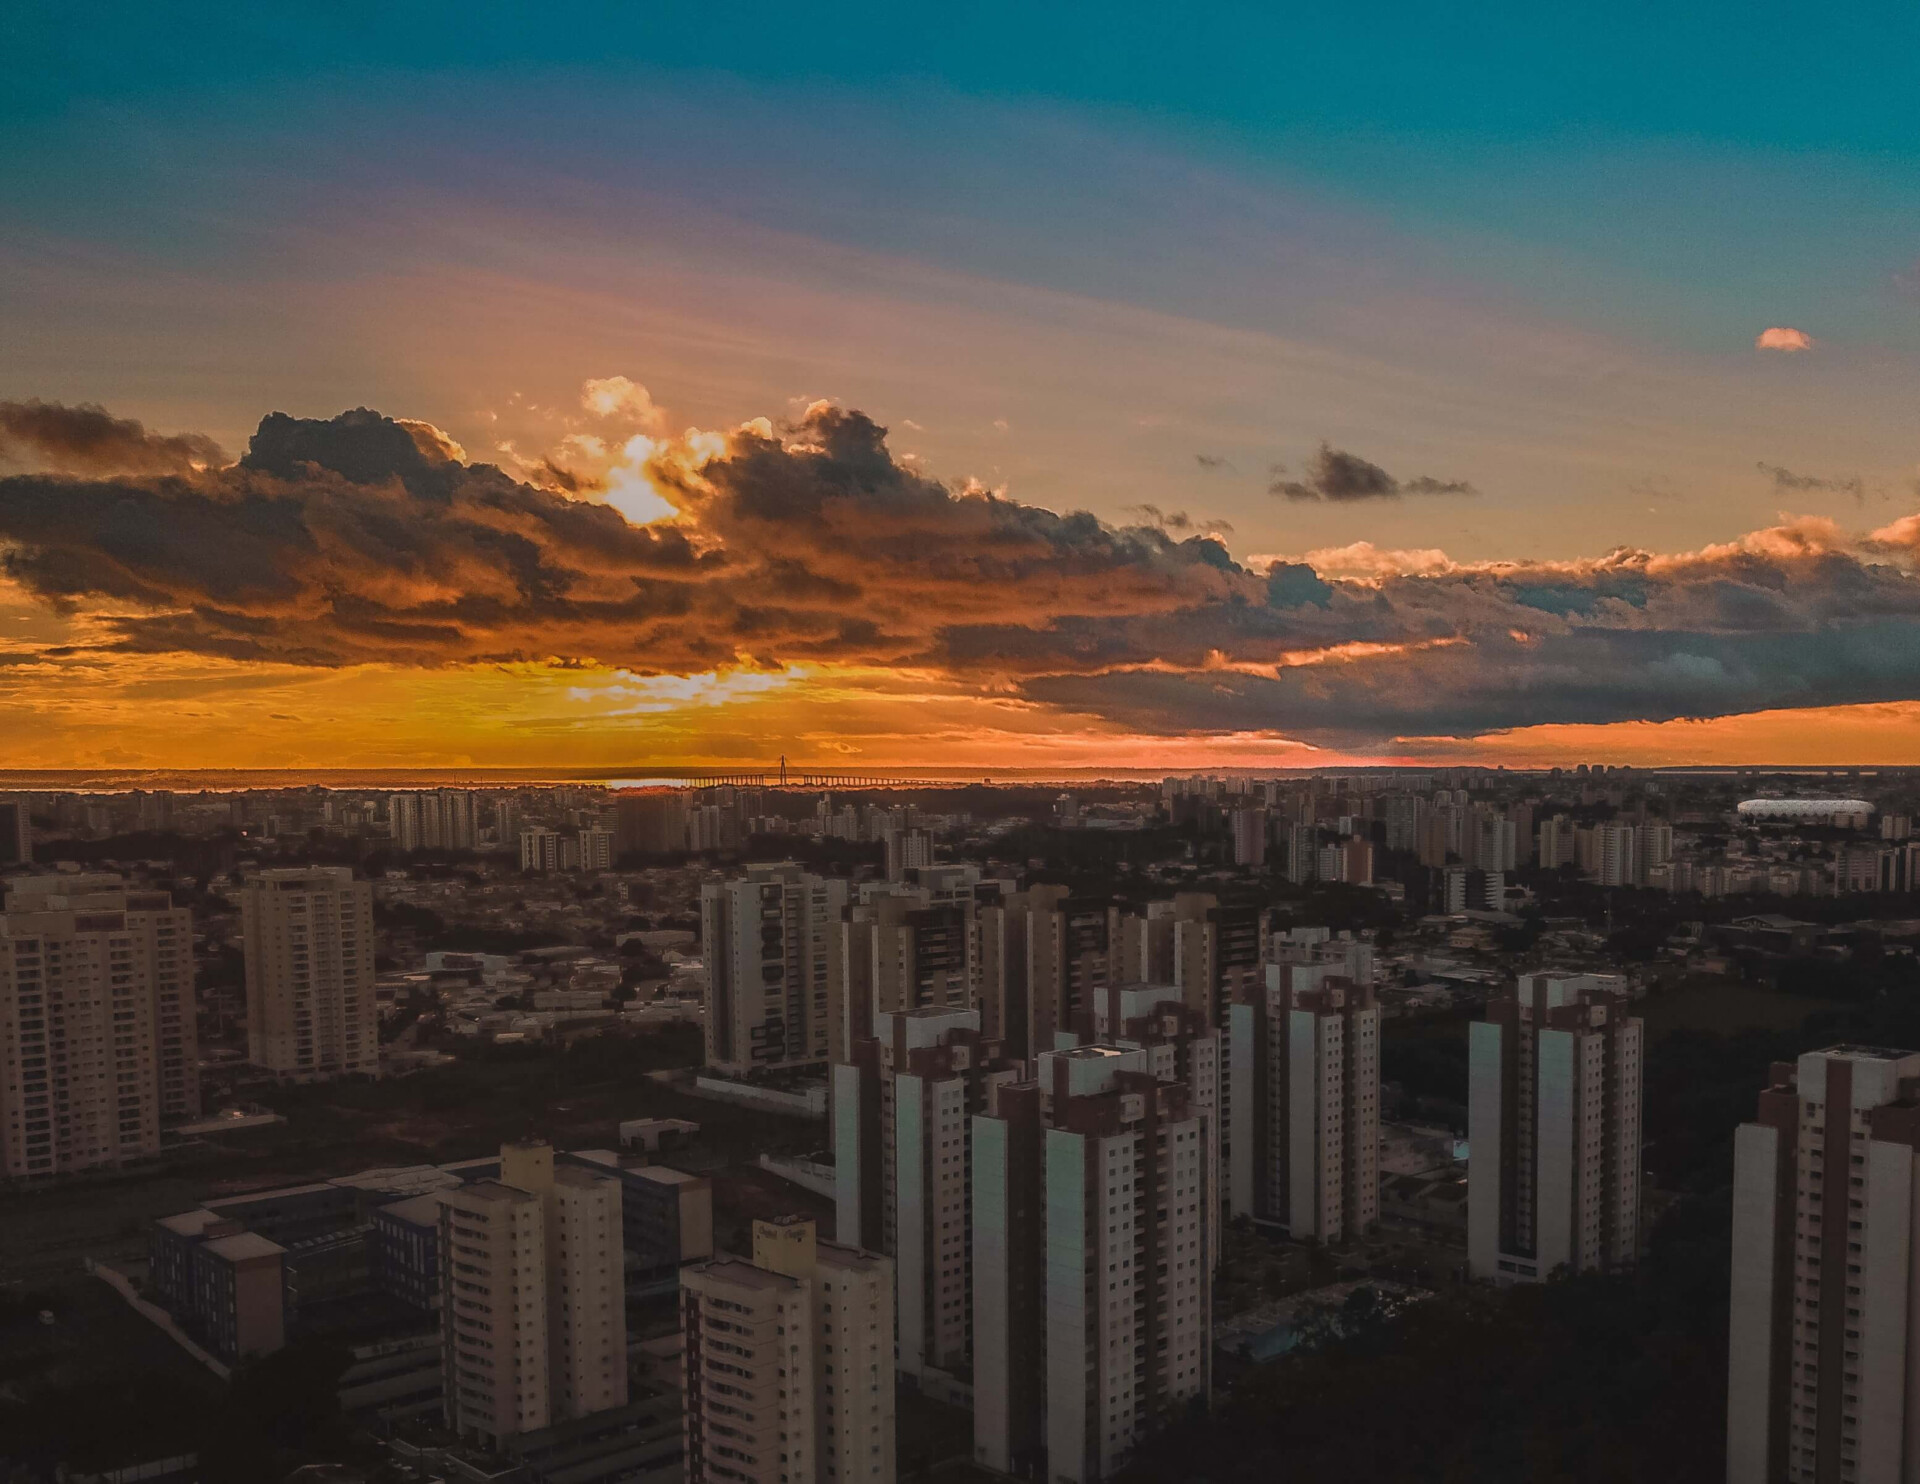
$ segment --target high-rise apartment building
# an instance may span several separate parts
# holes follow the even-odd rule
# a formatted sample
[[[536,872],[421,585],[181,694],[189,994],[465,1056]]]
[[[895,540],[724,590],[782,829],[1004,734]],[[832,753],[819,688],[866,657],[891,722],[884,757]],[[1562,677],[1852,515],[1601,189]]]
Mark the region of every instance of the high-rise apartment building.
[[[1231,817],[1235,864],[1240,867],[1258,869],[1264,866],[1269,832],[1269,821],[1266,809],[1248,806],[1234,810]]]
[[[1207,1131],[1187,1087],[1157,1081],[1147,1049],[1095,1045],[1041,1054],[1036,1080],[992,1086],[989,1109],[973,1122],[975,1458],[988,1468],[1069,1484],[1092,1484],[1114,1476],[1136,1442],[1165,1411],[1209,1392],[1211,1259],[1217,1198],[1208,1187]]]
[[[893,882],[907,880],[909,873],[932,868],[935,863],[935,838],[933,832],[926,829],[903,826],[886,828],[882,836],[884,847],[887,878]]]
[[[519,831],[519,858],[521,871],[568,872],[581,869],[581,837],[579,833],[569,833],[542,826],[533,826]]]
[[[23,866],[30,867],[33,863],[31,822],[28,798],[24,795],[0,795],[0,869]]]
[[[1633,826],[1623,823],[1606,823],[1594,826],[1593,837],[1594,870],[1597,882],[1604,886],[1634,885],[1638,879],[1636,864],[1636,831]]]
[[[472,849],[477,842],[476,795],[468,790],[444,789],[395,793],[388,796],[389,833],[396,848],[409,851],[423,848],[446,849]]]
[[[1474,1276],[1504,1282],[1545,1279],[1558,1269],[1579,1272],[1627,1265],[1638,1257],[1641,1172],[1642,1022],[1626,1014],[1626,998],[1588,974],[1537,973],[1521,975],[1515,993],[1488,1002],[1485,1020],[1473,1024],[1470,1042],[1469,1139],[1469,1263]]]
[[[629,1399],[620,1181],[577,1166],[555,1166],[552,1148],[541,1141],[504,1145],[499,1177],[441,1192],[440,1247],[443,1404],[448,1427],[491,1446],[518,1434],[623,1405]]]
[[[388,801],[389,835],[396,849],[410,851],[420,848],[424,843],[421,818],[420,795],[414,792],[390,794]]]
[[[613,830],[597,827],[589,827],[578,830],[577,845],[579,868],[586,871],[602,871],[612,869],[615,859],[615,834]]]
[[[652,855],[676,853],[687,849],[687,800],[677,790],[628,790],[615,795],[615,819],[616,849],[621,854],[633,852]]]
[[[972,1356],[971,1132],[973,1116],[986,1111],[990,1086],[1024,1078],[1025,1066],[1004,1056],[998,1042],[982,1038],[975,1010],[933,1007],[877,1014],[874,1036],[853,1046],[851,1061],[833,1068],[833,1117],[836,1155],[837,1237],[842,1245],[883,1253],[894,1262],[897,1281],[897,1350],[899,1370],[927,1393],[945,1400],[964,1400]]]
[[[42,1177],[116,1163],[158,1152],[162,1125],[196,1116],[200,1109],[190,913],[164,893],[131,888],[117,876],[10,877],[0,921],[0,1177]]]
[[[977,892],[972,933],[973,948],[971,977],[983,1035],[1003,1041],[1012,1056],[1025,1056],[1027,1013],[1027,896],[1005,881],[985,883]]]
[[[1232,1151],[1233,1096],[1248,1083],[1235,1084],[1229,1076],[1230,1026],[1214,1026],[1205,1013],[1185,1003],[1178,989],[1167,985],[1135,984],[1109,987],[1096,993],[1089,1025],[1082,1026],[1079,1042],[1146,1051],[1148,1069],[1160,1083],[1180,1083],[1191,1095],[1193,1109],[1203,1120],[1206,1131],[1208,1188],[1220,1203],[1219,1220],[1230,1219],[1228,1168]]]
[[[1826,1484],[1830,1481],[1903,1481],[1920,1476],[1920,1265],[1915,1215],[1920,1196],[1920,1052],[1840,1044],[1774,1067],[1755,1120],[1736,1134],[1729,1349],[1728,1484]]]
[[[1419,847],[1420,833],[1429,807],[1425,799],[1415,794],[1388,795],[1381,801],[1385,832],[1385,848],[1391,851],[1413,851]]]
[[[1372,1230],[1378,1215],[1379,1083],[1379,1011],[1371,980],[1371,946],[1349,939],[1287,945],[1290,960],[1267,965],[1264,991],[1246,994],[1234,1007],[1231,1130],[1226,1168],[1231,1214],[1250,1214],[1284,1226],[1295,1239],[1326,1243],[1347,1242]]]
[[[375,965],[371,886],[344,867],[262,869],[249,875],[241,890],[250,1062],[283,1078],[304,1081],[379,1074],[378,1016],[374,993]]]
[[[890,1484],[895,1477],[895,1381],[892,1265],[886,1258],[818,1241],[812,1221],[754,1222],[752,1259],[724,1258],[681,1270],[681,1314],[685,1353],[685,1478],[688,1484]]]
[[[1106,901],[1072,897],[1065,886],[1035,885],[1024,894],[1027,902],[1026,942],[1027,954],[1025,1036],[1016,1038],[1007,1032],[1011,1046],[1024,1047],[1028,1057],[1054,1046],[1057,1034],[1070,1033],[1096,990],[1112,983],[1114,912]]]
[[[1542,870],[1552,870],[1576,862],[1576,845],[1575,826],[1566,815],[1556,815],[1539,822],[1537,829],[1536,862]]]
[[[974,927],[971,900],[936,902],[928,890],[911,887],[877,899],[873,933],[865,940],[871,960],[866,974],[873,1014],[903,1010],[961,1010],[974,1004],[968,951]]]
[[[834,966],[842,949],[840,929],[850,887],[844,878],[820,877],[789,863],[749,865],[745,878],[702,886],[702,939],[710,983],[705,1029],[707,1065],[731,1073],[828,1063],[831,1053],[835,986],[842,981]]]
[[[1283,847],[1284,855],[1280,864],[1283,877],[1296,884],[1310,882],[1317,878],[1319,849],[1317,828],[1310,823],[1299,823],[1286,826],[1279,842]]]

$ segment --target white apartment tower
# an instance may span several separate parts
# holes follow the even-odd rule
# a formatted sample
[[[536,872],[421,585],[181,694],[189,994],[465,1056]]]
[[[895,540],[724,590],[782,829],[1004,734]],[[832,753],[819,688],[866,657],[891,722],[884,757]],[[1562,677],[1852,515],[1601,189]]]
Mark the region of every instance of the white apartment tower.
[[[273,868],[250,873],[241,891],[248,1015],[249,1061],[288,1080],[318,1081],[351,1075],[378,1076],[379,1065],[371,886],[346,867]]]
[[[1092,1484],[1114,1476],[1138,1440],[1168,1408],[1209,1393],[1211,1256],[1217,1201],[1208,1184],[1208,1131],[1185,1086],[1156,1081],[1146,1049],[1099,1045],[1042,1053],[1036,1080],[992,1086],[989,1111],[973,1119],[975,1460],[988,1468],[1069,1484]]]
[[[1182,1084],[1191,1096],[1193,1111],[1204,1120],[1207,1138],[1207,1186],[1220,1204],[1220,1220],[1231,1219],[1226,1193],[1230,1146],[1226,1143],[1234,1088],[1226,1075],[1229,1038],[1226,1029],[1212,1026],[1205,1015],[1183,1001],[1177,988],[1161,985],[1139,984],[1112,987],[1095,993],[1090,1027],[1083,1028],[1082,1043],[1144,1050],[1148,1069],[1159,1082]],[[1216,1264],[1219,1256],[1217,1247],[1210,1249]]]
[[[1514,995],[1489,1001],[1485,1019],[1472,1025],[1470,1044],[1469,1135],[1469,1263],[1474,1276],[1504,1282],[1544,1280],[1561,1267],[1576,1273],[1630,1264],[1638,1257],[1641,1166],[1642,1022],[1625,1014],[1625,998],[1588,974],[1538,973],[1521,975]]]
[[[1736,1134],[1731,1285],[1727,1479],[1730,1484],[1871,1484],[1920,1478],[1920,1186],[1920,1052],[1841,1044],[1775,1066],[1755,1120]]]
[[[514,1435],[623,1405],[628,1398],[621,1192],[619,1181],[572,1166],[555,1167],[551,1146],[531,1141],[502,1147],[500,1179],[480,1181],[442,1193],[440,1236],[444,1410],[449,1429],[492,1446]]]
[[[1371,982],[1371,944],[1342,940],[1314,945],[1311,960],[1267,964],[1265,989],[1235,1005],[1235,1086],[1248,1089],[1230,1111],[1238,1123],[1228,1175],[1232,1187],[1231,1208],[1284,1226],[1295,1239],[1327,1244],[1348,1242],[1373,1230],[1378,1218],[1380,1096],[1379,1009]],[[1364,962],[1366,978],[1354,977],[1353,969]]]
[[[681,1271],[681,1322],[685,1346],[684,1477],[688,1484],[890,1484],[895,1477],[895,1382],[892,1266],[885,1258],[818,1241],[811,1221],[754,1222],[752,1259],[720,1258]]]
[[[986,1111],[989,1087],[1025,1078],[1024,1064],[1003,1057],[999,1042],[982,1039],[975,1010],[931,1007],[878,1014],[873,1038],[855,1044],[850,1061],[833,1068],[833,1115],[836,1157],[837,1237],[842,1245],[882,1253],[893,1261],[897,1278],[897,1350],[899,1370],[926,1393],[944,1401],[965,1402],[972,1355],[971,1129],[973,1116]]]
[[[745,878],[702,886],[702,940],[710,982],[706,1021],[706,1064],[733,1074],[828,1063],[832,1047],[833,1003],[842,914],[850,895],[846,879],[819,877],[790,862],[749,866]]]
[[[161,892],[132,888],[116,876],[12,877],[0,916],[0,1178],[42,1177],[107,1165],[158,1152],[162,1125],[191,1118],[200,1112],[190,913]]]

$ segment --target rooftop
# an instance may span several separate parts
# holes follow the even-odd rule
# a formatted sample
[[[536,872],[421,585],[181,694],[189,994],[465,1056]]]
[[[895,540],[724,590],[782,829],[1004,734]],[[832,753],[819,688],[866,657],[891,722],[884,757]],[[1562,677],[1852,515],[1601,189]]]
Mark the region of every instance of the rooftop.
[[[205,1243],[205,1250],[232,1261],[284,1255],[286,1249],[279,1244],[254,1232],[241,1232],[228,1236],[214,1239]]]
[[[1896,1061],[1920,1054],[1915,1051],[1847,1043],[1840,1043],[1811,1053],[1816,1055],[1853,1060]]]
[[[442,1202],[435,1194],[422,1194],[381,1206],[381,1210],[400,1219],[422,1225],[437,1223]]]
[[[459,1189],[448,1192],[448,1202],[458,1204],[463,1198],[497,1204],[536,1202],[540,1197],[530,1192],[506,1185],[496,1180],[487,1179],[474,1182]]]
[[[689,1276],[707,1276],[731,1285],[766,1291],[786,1291],[798,1288],[800,1280],[758,1267],[743,1259],[727,1257],[694,1265],[682,1271]]]

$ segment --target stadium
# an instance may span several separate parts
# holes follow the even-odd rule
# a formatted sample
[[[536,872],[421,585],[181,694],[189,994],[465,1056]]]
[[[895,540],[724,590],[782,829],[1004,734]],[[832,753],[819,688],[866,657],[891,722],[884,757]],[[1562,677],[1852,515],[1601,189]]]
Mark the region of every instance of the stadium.
[[[1855,798],[1757,798],[1739,802],[1736,811],[1741,820],[1751,822],[1806,822],[1838,825],[1863,822],[1875,807],[1870,802]]]

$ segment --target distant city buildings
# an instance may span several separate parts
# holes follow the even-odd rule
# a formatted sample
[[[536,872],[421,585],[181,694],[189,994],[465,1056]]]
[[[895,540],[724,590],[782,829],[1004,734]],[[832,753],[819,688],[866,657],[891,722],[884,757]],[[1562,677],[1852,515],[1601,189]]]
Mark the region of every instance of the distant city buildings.
[[[189,1120],[200,1112],[191,915],[165,892],[133,888],[117,876],[98,874],[8,877],[0,917],[0,1175],[47,1178],[157,1154],[163,1125]]]
[[[387,802],[390,837],[397,849],[410,851],[426,848],[458,850],[473,850],[478,842],[476,794],[467,790],[443,789],[390,794]]]
[[[1469,1109],[1469,1261],[1473,1276],[1503,1282],[1544,1280],[1560,1269],[1575,1273],[1631,1264],[1639,1253],[1643,1023],[1625,1014],[1625,999],[1592,976],[1560,973],[1523,974],[1513,995],[1494,998],[1471,1031]]]
[[[1905,1480],[1920,1467],[1920,1252],[1915,1214],[1920,1202],[1920,1053],[1840,1044],[1775,1066],[1755,1121],[1738,1128],[1735,1151],[1727,1430],[1729,1484],[1775,1484],[1779,1481]]]
[[[259,869],[240,888],[248,1012],[248,1057],[251,1063],[290,1081],[319,1081],[353,1075],[376,1076],[380,1073],[371,886],[344,866]]]

